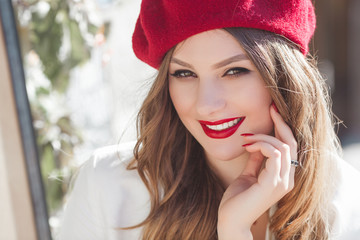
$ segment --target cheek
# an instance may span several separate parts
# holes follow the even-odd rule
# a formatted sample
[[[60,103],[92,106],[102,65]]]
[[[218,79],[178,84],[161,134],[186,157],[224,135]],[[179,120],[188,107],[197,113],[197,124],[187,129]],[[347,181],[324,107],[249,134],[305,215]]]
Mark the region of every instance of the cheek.
[[[171,81],[169,83],[169,92],[171,100],[180,118],[182,118],[186,113],[190,111],[192,104],[192,99],[191,95],[188,91],[177,84]]]
[[[258,108],[260,110],[256,112],[252,112],[249,116],[247,124],[249,124],[251,129],[256,133],[269,134],[273,131],[274,125],[271,116],[270,117],[269,105],[266,106],[268,107]]]
[[[273,122],[270,115],[270,108],[272,101],[272,99],[267,89],[263,88],[258,89],[253,91],[249,90],[244,94],[245,97],[244,102],[245,102],[244,106],[244,110],[247,118],[246,125],[254,132],[259,133],[270,134],[273,129]]]

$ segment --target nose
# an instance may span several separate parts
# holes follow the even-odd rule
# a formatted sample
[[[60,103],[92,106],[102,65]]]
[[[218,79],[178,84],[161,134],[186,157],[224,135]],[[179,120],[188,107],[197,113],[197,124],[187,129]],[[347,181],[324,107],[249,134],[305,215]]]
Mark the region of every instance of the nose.
[[[225,94],[224,93],[223,89],[219,83],[215,79],[213,80],[200,82],[198,86],[198,96],[196,105],[198,113],[203,116],[206,116],[213,115],[217,112],[225,108],[226,104]]]

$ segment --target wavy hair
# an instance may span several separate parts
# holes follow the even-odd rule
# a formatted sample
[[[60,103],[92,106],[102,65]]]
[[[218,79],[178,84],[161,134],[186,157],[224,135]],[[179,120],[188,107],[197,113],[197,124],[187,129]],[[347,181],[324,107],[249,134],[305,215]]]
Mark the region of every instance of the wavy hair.
[[[281,36],[261,30],[238,28],[227,28],[226,30],[238,41],[260,73],[280,113],[292,130],[298,144],[298,158],[302,166],[296,169],[294,189],[278,201],[276,210],[270,219],[270,229],[276,240],[296,239],[301,240],[316,239],[323,240],[330,238],[332,210],[330,201],[334,187],[335,165],[340,149],[339,143],[334,130],[334,123],[326,83],[318,71],[314,58],[304,57],[293,43]],[[219,203],[225,190],[217,177],[206,164],[205,156],[202,148],[182,124],[172,104],[169,93],[168,76],[169,65],[174,48],[166,54],[160,67],[159,72],[138,114],[138,140],[134,150],[134,157],[127,169],[136,169],[150,193],[151,209],[147,218],[137,225],[129,228],[143,227],[143,239],[182,239],[217,239],[217,215]]]

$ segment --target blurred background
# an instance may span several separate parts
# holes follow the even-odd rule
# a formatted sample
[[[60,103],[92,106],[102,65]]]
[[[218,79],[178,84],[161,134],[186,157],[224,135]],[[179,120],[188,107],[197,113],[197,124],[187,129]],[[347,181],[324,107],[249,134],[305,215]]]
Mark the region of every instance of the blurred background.
[[[36,131],[39,154],[49,216],[49,222],[53,235],[56,235],[70,180],[79,165],[88,159],[94,149],[102,146],[135,140],[136,136],[135,123],[136,113],[151,83],[156,71],[140,61],[134,56],[131,46],[131,37],[140,7],[140,0],[12,0],[17,21],[26,78],[27,90],[33,118],[33,124]],[[322,73],[327,78],[333,100],[333,109],[340,121],[336,130],[344,148],[344,159],[360,170],[360,93],[360,13],[360,0],[318,0],[314,2],[318,20],[316,33],[312,43],[312,53],[318,56],[318,62]]]

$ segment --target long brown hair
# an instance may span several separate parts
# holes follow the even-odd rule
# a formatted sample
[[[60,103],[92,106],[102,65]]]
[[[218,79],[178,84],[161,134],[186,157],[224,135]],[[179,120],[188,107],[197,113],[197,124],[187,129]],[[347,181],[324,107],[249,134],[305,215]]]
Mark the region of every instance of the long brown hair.
[[[299,148],[298,158],[302,165],[295,171],[295,188],[278,202],[276,211],[271,217],[270,228],[276,239],[330,239],[331,207],[329,200],[332,194],[334,165],[340,148],[334,131],[329,98],[324,80],[319,73],[313,59],[304,57],[294,44],[280,36],[264,31],[252,29],[232,28],[226,30],[236,38],[259,71],[279,111],[294,133]],[[137,170],[150,194],[151,208],[149,215],[143,222],[130,228],[143,226],[143,239],[217,239],[217,211],[224,190],[219,180],[206,164],[204,153],[202,148],[187,130],[179,119],[170,99],[168,88],[168,71],[173,49],[165,56],[153,85],[138,114],[138,141],[134,150],[134,158],[127,168]]]

